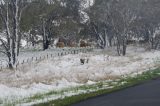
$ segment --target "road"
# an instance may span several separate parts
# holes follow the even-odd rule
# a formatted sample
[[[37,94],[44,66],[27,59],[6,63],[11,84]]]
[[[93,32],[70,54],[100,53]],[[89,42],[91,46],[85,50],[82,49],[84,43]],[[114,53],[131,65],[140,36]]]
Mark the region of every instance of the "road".
[[[133,87],[109,94],[102,95],[94,98],[89,99],[73,105],[71,106],[160,106],[160,78],[154,80],[144,83],[144,84]]]

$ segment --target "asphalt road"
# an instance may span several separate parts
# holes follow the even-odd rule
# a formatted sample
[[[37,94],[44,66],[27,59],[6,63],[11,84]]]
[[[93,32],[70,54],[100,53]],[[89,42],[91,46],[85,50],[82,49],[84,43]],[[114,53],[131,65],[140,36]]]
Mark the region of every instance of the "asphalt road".
[[[133,87],[109,94],[103,95],[83,101],[79,103],[72,105],[73,106],[160,106],[160,78],[158,78],[158,79],[150,81],[147,82],[141,85],[140,85]]]

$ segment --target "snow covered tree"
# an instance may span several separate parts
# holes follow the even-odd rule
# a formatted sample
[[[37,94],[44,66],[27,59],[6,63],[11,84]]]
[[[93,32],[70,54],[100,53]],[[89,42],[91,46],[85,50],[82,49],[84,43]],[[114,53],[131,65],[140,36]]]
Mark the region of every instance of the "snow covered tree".
[[[19,51],[21,38],[20,25],[21,17],[22,13],[25,8],[25,4],[23,0],[6,0],[4,1],[2,0],[0,6],[0,17],[2,21],[3,30],[5,31],[4,36],[4,38],[7,40],[2,39],[2,37],[0,37],[0,42],[1,42],[4,49],[4,50],[0,52],[3,52],[8,58],[8,62],[9,68],[14,68],[18,61]]]
[[[96,1],[95,4],[91,10],[90,14],[91,22],[92,29],[96,36],[98,44],[101,48],[105,48],[108,46],[112,46],[112,41],[116,42],[117,50],[118,55],[125,55],[126,53],[127,44],[128,32],[129,34],[131,24],[136,20],[136,15],[133,11],[129,4],[133,4],[131,2],[131,0],[118,0],[120,1],[115,0],[111,0],[105,1],[107,0],[103,0],[99,1]]]
[[[118,55],[126,55],[127,43],[128,40],[136,37],[138,42],[140,39],[144,39],[143,43],[144,42],[148,42],[151,46],[151,48],[157,48],[159,44],[158,43],[157,39],[159,35],[155,35],[155,30],[156,32],[158,28],[159,30],[160,20],[160,15],[159,17],[160,9],[160,4],[159,0],[145,0],[147,1],[141,0],[95,0],[95,1],[94,5],[90,8],[88,12],[90,19],[89,25],[92,29],[90,30],[97,40],[99,47],[103,48],[103,49],[114,44],[114,46],[117,46],[117,51]]]

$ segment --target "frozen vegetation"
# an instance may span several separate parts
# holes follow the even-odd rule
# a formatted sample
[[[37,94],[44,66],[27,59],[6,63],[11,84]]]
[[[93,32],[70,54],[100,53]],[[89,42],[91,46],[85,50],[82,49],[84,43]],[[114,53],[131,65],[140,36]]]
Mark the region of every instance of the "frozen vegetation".
[[[38,94],[44,94],[51,91],[56,91],[79,86],[90,84],[94,84],[98,82],[105,81],[115,80],[127,76],[133,76],[141,73],[148,70],[153,69],[159,66],[160,56],[160,51],[152,50],[154,51],[145,51],[145,49],[130,46],[128,49],[128,54],[125,56],[116,56],[112,49],[103,50],[95,49],[93,52],[76,54],[75,55],[71,54],[64,56],[57,56],[52,58],[46,59],[28,64],[21,65],[15,71],[11,71],[6,69],[0,72],[0,103],[3,104],[13,103],[19,101],[19,103],[27,98],[31,97]],[[80,63],[80,59],[84,59],[83,58],[89,61],[83,65]],[[62,97],[58,95],[50,98],[51,99],[60,98]],[[76,93],[71,92],[63,95],[73,95]],[[31,56],[32,51],[31,53],[25,54],[24,57]],[[85,90],[77,92],[78,93],[86,92]]]

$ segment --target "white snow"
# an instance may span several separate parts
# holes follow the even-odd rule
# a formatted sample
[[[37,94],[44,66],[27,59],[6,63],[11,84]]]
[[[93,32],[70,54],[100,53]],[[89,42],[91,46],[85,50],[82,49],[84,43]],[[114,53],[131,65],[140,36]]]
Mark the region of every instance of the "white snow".
[[[85,1],[81,3],[82,8],[84,8],[85,9],[90,7],[93,6],[95,1],[93,0],[85,0]]]
[[[22,39],[21,42],[21,46],[24,47],[27,45],[27,41]]]
[[[4,37],[4,32],[2,33],[0,33],[0,39],[4,41],[5,43],[7,40],[5,36]],[[0,45],[2,45],[2,42],[0,40]]]
[[[4,0],[0,0],[0,4],[5,4]]]
[[[51,58],[30,64],[23,65],[19,67],[16,71],[10,71],[8,70],[0,72],[0,98],[4,103],[6,99],[8,100],[12,100],[14,96],[15,98],[14,99],[20,99],[29,97],[34,95],[38,93],[47,93],[48,91],[57,90],[70,87],[73,87],[86,84],[93,84],[100,81],[112,80],[120,78],[123,75],[138,74],[153,68],[159,67],[160,65],[159,61],[160,57],[160,51],[145,51],[144,53],[143,49],[139,49],[135,52],[134,48],[128,48],[128,52],[127,56],[123,57],[124,56],[114,56],[110,55],[106,52],[99,51],[99,53],[95,52],[90,52],[92,53],[86,54],[82,53],[74,55],[68,55],[61,57],[57,57]],[[89,59],[89,62],[82,65],[80,62],[80,58]]]

